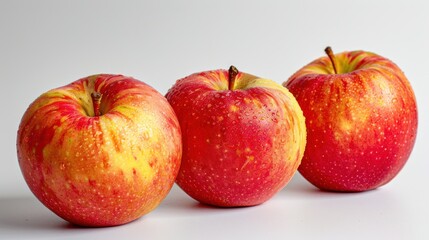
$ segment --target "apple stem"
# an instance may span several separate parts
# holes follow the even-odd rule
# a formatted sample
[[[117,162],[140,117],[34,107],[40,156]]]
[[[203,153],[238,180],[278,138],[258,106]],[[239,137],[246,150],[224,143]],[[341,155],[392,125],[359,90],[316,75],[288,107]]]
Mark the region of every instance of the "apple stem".
[[[236,78],[236,76],[237,76],[239,72],[238,70],[235,66],[231,65],[228,71],[229,77],[228,82],[229,80],[228,88],[229,90],[233,90]]]
[[[97,92],[93,92],[91,95],[92,100],[93,104],[94,114],[96,116],[100,116],[101,114],[100,110],[100,106],[102,95],[101,93]]]
[[[328,56],[332,64],[333,68],[335,74],[338,74],[338,70],[337,70],[338,68],[335,56],[333,52],[333,51],[330,46],[329,46],[325,48],[325,52]]]

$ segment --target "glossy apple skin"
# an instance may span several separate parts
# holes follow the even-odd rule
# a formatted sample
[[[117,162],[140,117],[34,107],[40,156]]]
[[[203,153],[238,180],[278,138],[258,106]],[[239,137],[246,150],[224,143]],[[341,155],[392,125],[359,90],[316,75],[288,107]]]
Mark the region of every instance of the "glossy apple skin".
[[[387,183],[394,178],[403,167],[410,155],[415,142],[418,122],[416,100],[409,82],[401,70],[391,61],[373,53],[361,51],[342,52],[336,55],[339,64],[339,74],[334,74],[332,65],[328,57],[319,58],[298,71],[283,84],[295,95],[305,115],[308,135],[307,139],[308,143],[299,171],[305,178],[317,187],[324,190],[353,192],[374,189]]]
[[[17,149],[19,164],[27,184],[36,197],[47,207],[59,216],[72,223],[85,226],[110,226],[123,224],[134,220],[154,209],[167,195],[173,184],[179,168],[182,149],[180,127],[173,110],[164,97],[151,87],[135,79],[118,75],[94,75],[77,81],[65,86],[44,93],[31,104],[23,116],[18,132],[17,141]],[[95,91],[102,93],[100,116],[95,116],[90,94]]]
[[[286,185],[296,171],[301,161],[305,147],[306,139],[305,121],[300,108],[294,97],[279,84],[244,73],[239,73],[235,83],[236,89],[228,90],[228,73],[224,70],[216,70],[191,75],[178,81],[169,91],[166,96],[176,113],[182,129],[183,149],[182,164],[176,182],[191,197],[203,203],[216,206],[225,207],[251,206],[261,204],[269,199]]]

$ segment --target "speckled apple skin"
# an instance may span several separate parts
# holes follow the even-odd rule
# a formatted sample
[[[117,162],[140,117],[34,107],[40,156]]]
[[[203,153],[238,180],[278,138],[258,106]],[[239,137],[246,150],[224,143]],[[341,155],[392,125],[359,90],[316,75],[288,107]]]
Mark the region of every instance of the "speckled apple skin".
[[[178,81],[169,91],[166,96],[176,113],[182,129],[183,147],[182,164],[176,182],[188,195],[203,203],[223,207],[249,206],[261,204],[269,199],[286,185],[296,171],[301,161],[305,147],[306,139],[305,121],[301,109],[293,96],[281,85],[269,80],[263,79],[244,73],[238,73],[234,90],[228,90],[228,72],[224,70],[216,70],[191,75]]]
[[[320,189],[335,191],[363,191],[377,188],[387,183],[394,178],[403,167],[410,155],[415,142],[418,122],[416,100],[409,82],[401,70],[391,61],[373,53],[361,51],[353,51],[336,54],[340,74],[335,74],[331,63],[328,57],[319,58],[298,71],[283,84],[295,95],[305,115],[308,134],[306,150],[299,171],[305,178]]]
[[[164,97],[151,87],[135,79],[118,75],[94,75],[77,81],[65,86],[44,93],[31,104],[25,113],[20,124],[17,139],[18,160],[24,177],[30,189],[43,204],[59,216],[72,223],[85,226],[110,226],[123,224],[135,220],[155,208],[165,197],[174,183],[180,164],[182,146],[179,124],[173,110]],[[102,93],[101,116],[95,116],[90,94],[95,91]]]

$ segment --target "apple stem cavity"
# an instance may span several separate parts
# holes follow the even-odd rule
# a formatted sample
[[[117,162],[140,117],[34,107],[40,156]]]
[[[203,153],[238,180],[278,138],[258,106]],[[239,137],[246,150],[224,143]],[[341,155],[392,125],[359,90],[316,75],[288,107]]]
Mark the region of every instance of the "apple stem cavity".
[[[228,81],[228,90],[233,90],[234,88],[236,77],[237,76],[239,72],[237,68],[236,67],[231,65],[228,71],[229,78]]]
[[[324,51],[325,51],[325,52],[328,56],[332,64],[333,68],[335,74],[338,74],[338,67],[336,59],[334,54],[333,51],[329,45],[328,47],[326,47]]]
[[[100,106],[102,95],[102,94],[98,92],[94,92],[91,94],[92,102],[93,102],[94,116],[96,117],[101,115]]]

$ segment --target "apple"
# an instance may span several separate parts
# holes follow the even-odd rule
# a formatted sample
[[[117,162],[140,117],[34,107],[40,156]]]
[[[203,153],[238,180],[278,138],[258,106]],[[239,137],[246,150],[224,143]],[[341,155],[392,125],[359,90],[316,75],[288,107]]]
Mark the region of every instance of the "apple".
[[[317,59],[296,72],[283,85],[293,93],[300,105],[306,118],[306,124],[308,133],[306,150],[299,171],[307,180],[320,189],[334,191],[355,192],[375,189],[391,181],[403,167],[410,155],[415,142],[418,122],[416,100],[411,86],[404,74],[392,61],[371,52],[359,51],[353,51],[334,54],[329,46],[325,50],[328,56]]]
[[[181,167],[176,182],[188,195],[202,203],[223,207],[251,206],[261,204],[269,199],[286,185],[296,171],[301,161],[305,147],[306,137],[305,121],[301,110],[296,100],[288,90],[275,82],[238,71],[235,67],[231,67],[228,71],[224,70],[209,71],[193,74],[177,81],[166,95],[178,118],[182,131],[183,150]]]
[[[27,184],[36,197],[48,208],[62,218],[74,224],[85,226],[110,226],[123,224],[134,220],[151,211],[163,200],[170,190],[179,170],[182,150],[180,126],[173,110],[164,97],[154,89],[142,82],[132,78],[119,75],[100,74],[83,78],[65,86],[45,92],[30,105],[23,116],[19,127],[17,139],[17,153],[20,167]]]

